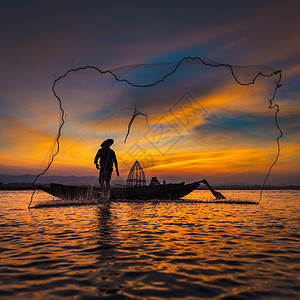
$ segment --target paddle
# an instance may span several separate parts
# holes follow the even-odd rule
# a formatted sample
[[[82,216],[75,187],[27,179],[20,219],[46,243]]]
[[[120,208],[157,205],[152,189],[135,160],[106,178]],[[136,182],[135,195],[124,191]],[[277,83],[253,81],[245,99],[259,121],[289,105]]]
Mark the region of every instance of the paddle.
[[[226,197],[225,197],[219,192],[214,190],[208,183],[206,179],[201,180],[203,181],[199,181],[205,184],[209,189],[214,196],[215,196],[217,200],[226,199]]]

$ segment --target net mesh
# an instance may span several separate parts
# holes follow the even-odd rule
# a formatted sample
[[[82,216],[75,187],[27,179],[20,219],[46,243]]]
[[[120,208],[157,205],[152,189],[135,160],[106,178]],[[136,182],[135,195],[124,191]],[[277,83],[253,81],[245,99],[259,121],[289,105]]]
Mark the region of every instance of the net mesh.
[[[145,186],[146,184],[146,180],[145,175],[141,166],[138,161],[136,161],[133,166],[130,170],[126,181],[128,187]]]
[[[93,159],[102,140],[113,137],[121,171],[126,177],[135,160],[139,160],[149,177],[167,173],[171,179],[175,169],[177,175],[189,179],[201,179],[207,177],[219,181],[230,173],[236,172],[238,178],[262,183],[261,194],[273,167],[277,162],[280,151],[279,139],[283,136],[277,118],[279,106],[275,101],[276,92],[281,85],[281,71],[264,66],[234,66],[196,57],[185,57],[179,61],[166,63],[135,65],[106,70],[93,66],[72,68],[54,80],[52,88],[53,95],[58,102],[60,114],[60,121],[55,141],[55,145],[51,151],[50,159],[44,169],[35,177],[35,186],[43,175],[66,173],[79,176],[95,174]],[[33,192],[29,205],[30,206],[34,196]],[[90,184],[98,184],[97,179]]]

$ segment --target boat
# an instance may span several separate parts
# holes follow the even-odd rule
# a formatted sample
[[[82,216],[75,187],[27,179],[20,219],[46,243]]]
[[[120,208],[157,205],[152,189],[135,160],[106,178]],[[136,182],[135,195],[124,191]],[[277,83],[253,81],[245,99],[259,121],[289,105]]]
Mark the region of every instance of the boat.
[[[150,184],[146,186],[146,178],[143,170],[139,162],[137,160],[130,170],[126,182],[128,186],[120,187],[113,187],[108,190],[104,190],[99,187],[85,186],[76,186],[51,183],[50,186],[39,186],[40,189],[54,196],[64,200],[100,200],[106,199],[115,200],[119,199],[136,200],[174,200],[180,199],[195,190],[200,185],[200,181],[194,182],[189,184],[181,183],[160,184],[156,177],[152,177]]]
[[[108,193],[99,187],[83,186],[62,185],[62,184],[51,183],[50,186],[46,186],[40,185],[38,188],[54,196],[64,200],[84,199],[88,200],[97,199],[102,199],[106,198],[112,200],[122,199],[133,200],[142,200],[140,201],[149,200],[177,200],[187,195],[200,186],[200,181],[188,184],[183,183],[175,183],[155,185],[128,187],[130,186],[122,187],[114,187],[109,190]]]
[[[146,178],[143,170],[138,161],[136,161],[130,171],[127,178],[126,186],[114,187],[107,189],[103,189],[99,187],[91,186],[76,186],[53,183],[49,185],[40,185],[38,188],[62,200],[63,201],[52,201],[36,205],[36,208],[40,207],[74,205],[80,205],[104,203],[108,200],[123,201],[149,201],[170,200],[175,201],[179,200],[190,193],[199,187],[200,183],[204,183],[215,197],[215,200],[209,201],[191,201],[194,203],[220,203],[243,204],[258,204],[257,202],[251,201],[227,200],[221,193],[214,190],[205,179],[187,184],[185,182],[177,183],[172,183],[166,184],[165,180],[162,185],[156,177],[152,177],[150,184],[146,186]]]

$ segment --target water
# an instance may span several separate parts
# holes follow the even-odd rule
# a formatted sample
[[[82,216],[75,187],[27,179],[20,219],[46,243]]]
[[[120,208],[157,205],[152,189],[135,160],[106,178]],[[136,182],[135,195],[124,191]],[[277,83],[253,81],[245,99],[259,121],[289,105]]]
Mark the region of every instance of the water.
[[[1,253],[0,268],[0,299],[166,299],[300,299],[300,191],[266,191],[260,205],[244,205],[204,203],[119,203],[74,207],[56,207],[26,210],[30,197],[30,191],[18,191],[12,192],[0,191],[0,249]],[[229,198],[254,200],[258,199],[259,191],[220,191]],[[211,198],[207,191],[196,191],[185,198],[197,200]],[[53,199],[42,192],[38,192],[34,202]]]

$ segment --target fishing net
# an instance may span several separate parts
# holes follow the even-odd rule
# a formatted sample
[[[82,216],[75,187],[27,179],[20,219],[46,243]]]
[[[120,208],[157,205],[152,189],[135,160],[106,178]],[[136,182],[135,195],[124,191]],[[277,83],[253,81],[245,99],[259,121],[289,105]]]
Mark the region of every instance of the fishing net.
[[[53,95],[59,106],[60,120],[54,145],[50,152],[49,160],[36,177],[34,184],[38,184],[44,175],[98,176],[92,160],[104,139],[112,138],[116,141],[112,146],[117,155],[121,176],[117,178],[113,172],[112,184],[120,184],[125,182],[129,171],[135,161],[139,161],[148,179],[155,176],[171,181],[196,181],[206,178],[210,181],[221,184],[236,182],[265,185],[271,171],[279,156],[279,140],[282,135],[277,119],[279,107],[275,100],[276,91],[280,87],[281,71],[264,66],[234,66],[194,57],[186,57],[179,61],[164,63],[126,66],[110,70],[103,70],[97,66],[74,67],[55,79],[52,88]],[[98,185],[97,176],[89,181],[89,185]]]

